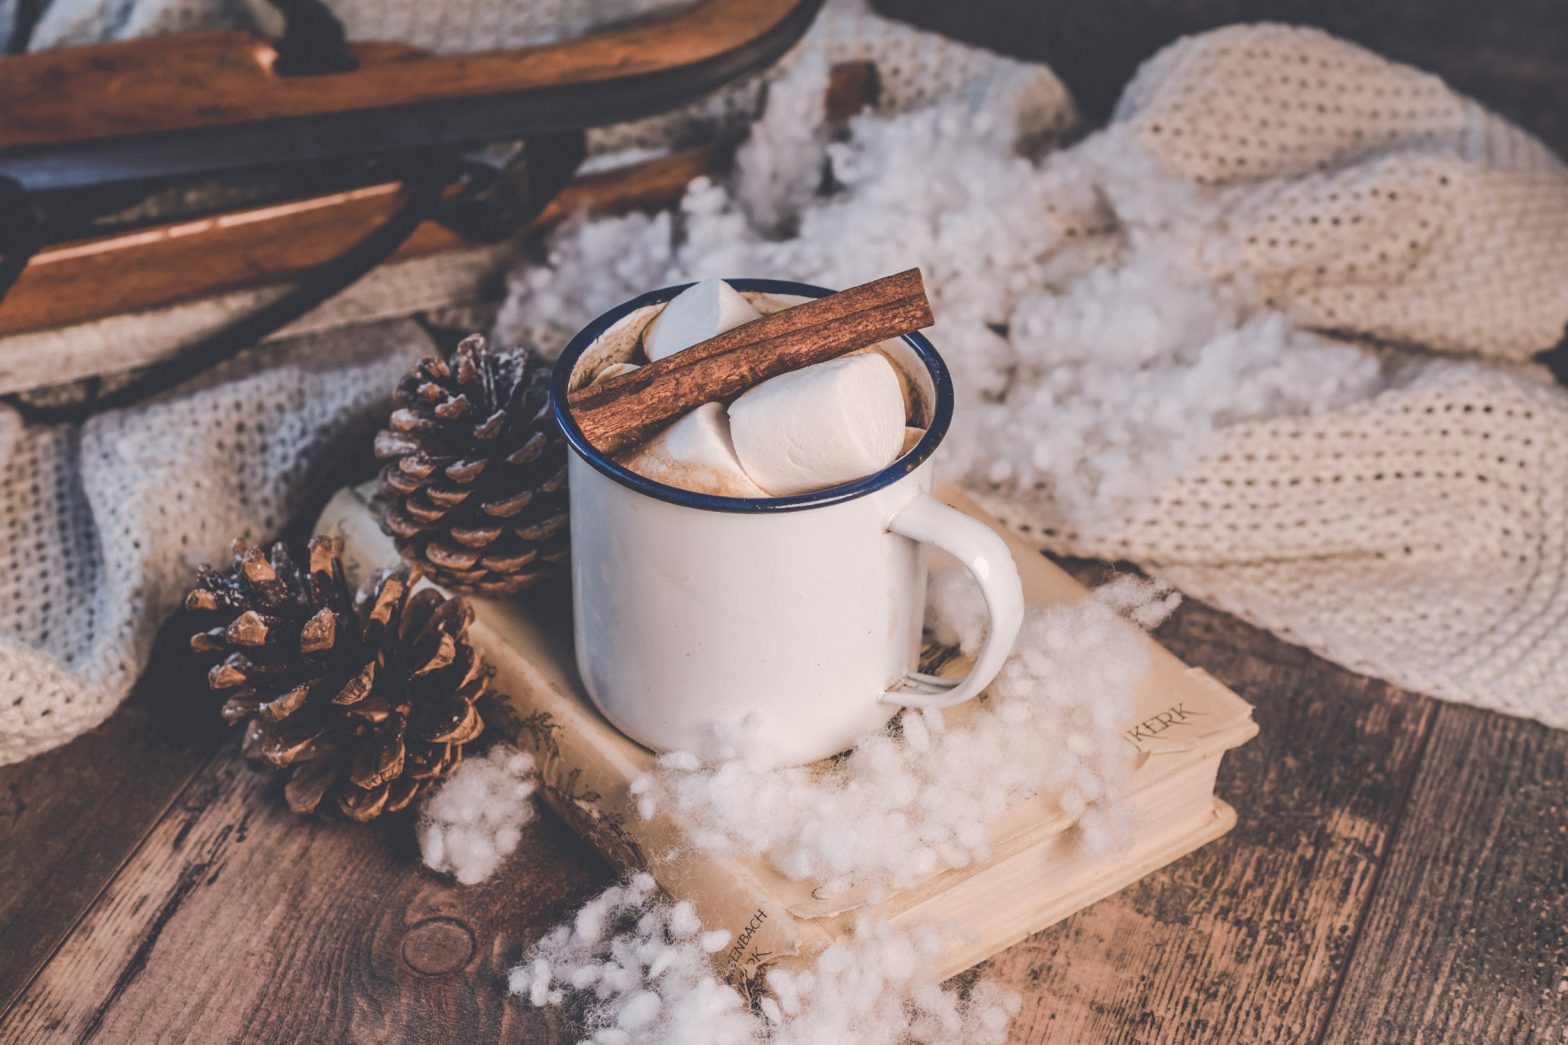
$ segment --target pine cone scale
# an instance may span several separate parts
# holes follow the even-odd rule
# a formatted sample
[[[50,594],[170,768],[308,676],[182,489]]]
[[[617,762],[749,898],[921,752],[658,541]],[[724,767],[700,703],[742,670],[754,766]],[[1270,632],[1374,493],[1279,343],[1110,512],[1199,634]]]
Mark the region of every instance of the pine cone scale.
[[[425,545],[425,557],[436,566],[451,573],[470,570],[479,559],[479,553],[475,550],[456,548],[438,541],[431,541]]]
[[[396,812],[405,808],[409,805],[420,790],[418,782],[405,776],[392,781],[389,786],[387,802],[383,810],[384,813]]]
[[[505,528],[499,524],[484,526],[452,526],[449,531],[454,540],[467,548],[485,549],[500,537]]]
[[[449,635],[442,635],[435,650],[426,662],[414,670],[412,677],[416,678],[445,668],[455,661],[457,653],[455,640]]]
[[[374,696],[345,707],[348,712],[372,724],[378,724],[386,720],[392,714],[392,704],[385,696]]]
[[[444,471],[446,478],[457,484],[469,484],[475,481],[483,473],[489,462],[483,458],[469,460],[461,460],[447,467]],[[462,490],[465,495],[472,491]]]
[[[423,636],[425,642],[439,641],[435,630],[451,617],[436,618],[436,611],[445,605],[455,605],[436,590],[427,587],[415,592],[403,602],[400,619],[396,623],[396,633],[403,642],[419,642]]]
[[[516,536],[531,543],[543,543],[563,531],[569,522],[565,516],[560,516],[526,527],[514,527],[513,532]]]
[[[309,717],[303,712],[268,727],[262,749],[263,756],[275,766],[287,766],[302,758],[312,746],[327,731],[328,721],[324,716]]]
[[[367,620],[381,627],[390,629],[393,618],[401,604],[407,589],[407,585],[404,580],[395,576],[390,576],[383,581],[375,592]]]
[[[209,686],[214,689],[228,689],[242,685],[247,681],[251,667],[249,659],[235,653],[209,670],[208,677]]]
[[[477,735],[482,723],[478,712],[470,702],[456,694],[437,705],[433,704],[419,716],[411,728],[413,738],[429,743],[448,744],[463,744]]]
[[[394,411],[390,419],[390,424],[392,431],[402,433],[414,433],[426,431],[438,431],[441,426],[434,421],[410,409],[400,409]],[[437,407],[438,416],[441,408]]]
[[[395,507],[389,506],[383,515],[382,521],[384,529],[391,535],[396,538],[410,539],[418,537],[425,532],[424,527],[407,516]]]
[[[279,722],[298,710],[305,702],[313,685],[318,681],[313,679],[299,684],[271,701],[261,702],[255,710],[268,722]]]
[[[434,406],[433,412],[436,418],[444,421],[455,420],[470,412],[470,404],[466,395],[461,394]],[[431,425],[433,430],[440,426]]]
[[[373,660],[368,662],[354,675],[349,678],[331,699],[332,704],[340,706],[354,706],[368,697],[374,686],[378,662]]]
[[[248,610],[232,622],[225,631],[226,640],[230,645],[247,646],[261,646],[265,644],[270,629],[266,621],[256,610]]]
[[[425,524],[438,523],[446,516],[446,509],[431,502],[428,496],[428,490],[422,490],[403,501],[403,511],[416,522]]]
[[[328,759],[320,759],[303,764],[293,771],[285,785],[285,799],[291,810],[300,814],[308,814],[315,811],[335,781],[335,768]]]
[[[261,701],[253,697],[247,697],[231,696],[224,704],[220,710],[220,714],[228,724],[232,725],[258,713],[262,705]]]
[[[404,743],[405,719],[400,715],[391,716],[373,730],[366,741],[357,748],[348,779],[357,787],[368,789],[381,786],[402,773],[405,756]]]
[[[530,550],[512,555],[501,553],[496,553],[485,556],[479,561],[488,570],[500,573],[511,573],[540,557],[536,548]]]
[[[388,786],[384,784],[372,790],[350,788],[343,791],[338,798],[338,806],[341,812],[349,818],[361,822],[367,822],[381,815],[388,801],[389,791]]]
[[[298,649],[302,653],[316,653],[332,648],[336,640],[337,614],[330,608],[324,607],[303,624],[300,632]]]
[[[406,475],[412,478],[422,480],[428,478],[441,463],[436,460],[432,459],[421,451],[400,458],[395,466]]]
[[[506,498],[486,501],[480,503],[480,510],[487,516],[494,518],[508,519],[514,517],[530,503],[534,496],[534,490],[525,490]]]
[[[422,483],[403,472],[399,464],[393,464],[382,470],[381,475],[382,483],[400,494],[413,494],[422,488]]]
[[[424,495],[432,504],[444,509],[449,509],[457,506],[468,500],[475,492],[470,488],[432,484],[422,491]]]

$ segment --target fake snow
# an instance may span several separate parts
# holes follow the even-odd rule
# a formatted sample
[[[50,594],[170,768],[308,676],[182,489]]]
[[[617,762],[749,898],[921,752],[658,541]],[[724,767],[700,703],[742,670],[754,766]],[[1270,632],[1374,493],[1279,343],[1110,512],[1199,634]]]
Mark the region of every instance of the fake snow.
[[[853,1041],[861,1045],[892,1045],[904,1042],[1001,1045],[1020,999],[982,981],[965,996],[921,975],[938,957],[944,940],[934,929],[907,933],[861,921],[853,938],[830,948],[806,971],[769,970],[763,977],[767,990],[753,1010],[739,992],[716,977],[709,955],[728,943],[728,933],[704,934],[689,903],[669,904],[659,899],[653,879],[642,873],[589,901],[572,922],[555,928],[509,976],[509,990],[534,1007],[559,1006],[573,1014],[594,1045],[788,1045]]]
[[[500,744],[484,756],[465,760],[449,778],[440,784],[422,804],[416,833],[425,865],[435,871],[452,874],[460,884],[473,885],[487,879],[518,846],[522,828],[533,816],[531,797],[535,788],[532,756]]]
[[[810,881],[824,898],[863,888],[873,897],[913,885],[940,871],[990,859],[986,825],[1012,806],[1042,792],[1055,794],[1066,812],[1077,819],[1081,844],[1095,852],[1119,843],[1126,829],[1115,813],[1127,770],[1121,733],[1132,713],[1134,688],[1146,669],[1146,648],[1139,632],[1118,613],[1151,628],[1165,618],[1179,599],[1166,585],[1125,576],[1106,588],[1103,597],[1028,612],[1012,657],[962,726],[949,726],[940,711],[908,712],[890,729],[863,739],[852,752],[825,766],[780,769],[764,733],[752,727],[716,732],[703,757],[685,751],[664,756],[631,786],[644,817],[665,810],[681,822],[693,846],[707,852],[762,857],[787,877]],[[931,584],[930,623],[937,638],[973,653],[982,637],[986,611],[972,580],[956,569],[937,573]]]

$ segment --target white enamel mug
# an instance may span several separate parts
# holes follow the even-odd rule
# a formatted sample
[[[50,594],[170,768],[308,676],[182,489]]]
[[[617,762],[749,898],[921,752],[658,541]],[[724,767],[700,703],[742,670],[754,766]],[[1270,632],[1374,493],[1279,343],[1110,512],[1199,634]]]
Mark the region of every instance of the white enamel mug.
[[[718,724],[736,724],[752,716],[784,762],[799,765],[841,752],[886,723],[901,706],[948,707],[978,695],[995,678],[1013,645],[1024,613],[1020,583],[1008,547],[988,526],[931,497],[931,456],[949,427],[954,404],[950,376],[928,339],[915,333],[881,348],[907,374],[923,438],[887,469],[854,482],[803,495],[765,499],[721,497],[667,486],[633,473],[590,445],[566,409],[567,396],[610,364],[631,359],[643,328],[684,285],[645,294],[602,315],[575,337],[559,358],[552,387],[552,405],[572,447],[568,467],[576,660],[589,695],[608,721],[653,751],[703,751]],[[947,551],[974,574],[991,615],[987,638],[969,675],[956,681],[916,674],[927,580],[926,544]],[[783,280],[729,279],[764,314],[830,291]]]

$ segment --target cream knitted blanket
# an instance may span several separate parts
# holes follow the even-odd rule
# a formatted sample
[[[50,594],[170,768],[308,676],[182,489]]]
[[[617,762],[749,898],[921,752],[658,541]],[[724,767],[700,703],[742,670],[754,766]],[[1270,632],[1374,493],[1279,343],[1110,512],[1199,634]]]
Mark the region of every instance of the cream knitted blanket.
[[[1568,171],[1540,145],[1429,77],[1313,31],[1274,26],[1232,28],[1174,44],[1139,72],[1109,129],[1067,150],[1041,150],[1073,124],[1071,103],[1047,69],[1005,60],[876,18],[850,0],[834,0],[808,39],[775,74],[683,113],[598,136],[602,146],[675,141],[716,120],[761,115],[728,183],[695,185],[679,214],[586,221],[555,239],[550,265],[518,272],[499,330],[553,348],[599,309],[647,287],[690,276],[778,273],[841,286],[916,263],[925,269],[940,319],[935,335],[959,382],[962,402],[947,466],[1016,527],[1054,551],[1134,559],[1207,600],[1350,666],[1408,687],[1568,727],[1568,395],[1523,361],[1561,336],[1568,305]],[[426,340],[413,324],[391,323],[275,345],[156,405],[96,418],[81,429],[26,429],[0,410],[0,764],[55,746],[101,721],[127,692],[196,561],[216,559],[234,534],[275,529],[306,500]],[[831,62],[872,57],[884,80],[880,107],[832,144],[820,126],[820,92]],[[191,318],[173,314],[129,320],[141,339]]]

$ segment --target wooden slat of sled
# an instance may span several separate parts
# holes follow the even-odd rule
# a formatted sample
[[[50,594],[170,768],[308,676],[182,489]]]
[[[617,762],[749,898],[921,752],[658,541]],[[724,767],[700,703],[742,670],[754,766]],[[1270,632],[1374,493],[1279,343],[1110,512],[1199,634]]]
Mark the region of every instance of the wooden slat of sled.
[[[544,92],[552,96],[614,81],[688,74],[699,79],[730,58],[816,6],[789,0],[708,0],[676,14],[558,44],[502,52],[431,56],[397,44],[351,44],[359,67],[349,72],[296,77],[275,76],[270,69],[275,54],[269,41],[243,31],[213,31],[81,47],[0,59],[0,154],[28,148],[278,120],[295,120],[466,99]]]
[[[402,200],[398,184],[383,184],[323,197],[156,227],[129,234],[66,244],[43,251],[34,258],[0,306],[0,337],[161,307],[244,287],[281,283],[333,257],[392,214]],[[691,179],[721,166],[727,147],[711,143],[626,167],[576,178],[524,232],[544,230],[578,211],[614,212],[667,206],[677,200]],[[463,239],[437,223],[426,222],[394,254],[394,262],[469,247]]]

